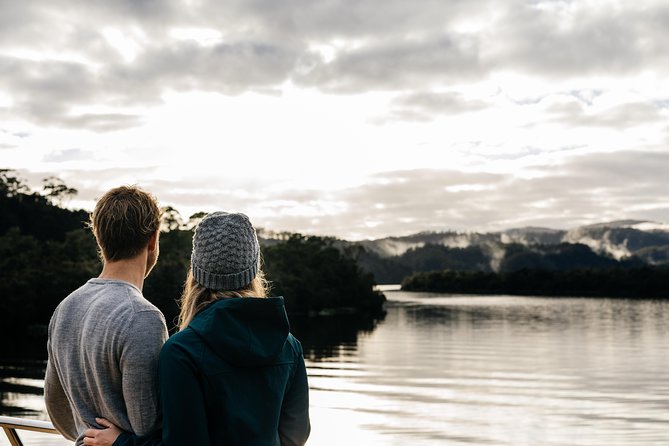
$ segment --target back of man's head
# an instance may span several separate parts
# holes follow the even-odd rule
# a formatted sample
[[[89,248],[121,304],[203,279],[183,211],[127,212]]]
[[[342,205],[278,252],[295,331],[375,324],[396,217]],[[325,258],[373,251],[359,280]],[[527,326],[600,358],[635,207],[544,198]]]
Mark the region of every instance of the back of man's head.
[[[99,199],[93,212],[90,216],[90,223],[104,260],[110,262],[133,258],[139,254],[147,245],[152,235],[159,229],[161,213],[156,200],[152,195],[134,186],[121,186],[108,191]]]

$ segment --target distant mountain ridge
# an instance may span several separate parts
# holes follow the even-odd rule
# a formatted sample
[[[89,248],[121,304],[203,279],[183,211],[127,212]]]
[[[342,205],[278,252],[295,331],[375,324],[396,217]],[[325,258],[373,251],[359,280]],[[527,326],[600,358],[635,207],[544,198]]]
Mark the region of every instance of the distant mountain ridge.
[[[402,237],[391,237],[355,242],[382,257],[400,256],[411,249],[419,248],[429,244],[439,245],[454,248],[464,248],[474,246],[519,244],[527,246],[538,245],[553,245],[562,243],[581,244],[588,246],[596,253],[610,256],[618,260],[632,256],[639,256],[649,264],[664,263],[667,259],[655,257],[650,253],[669,250],[669,224],[637,220],[623,220],[582,226],[567,230],[538,227],[524,227],[489,233],[448,231],[444,232],[424,232]]]
[[[402,237],[392,237],[356,242],[341,242],[346,246],[356,246],[364,248],[359,254],[358,259],[363,268],[373,273],[378,283],[399,283],[406,277],[418,272],[449,270],[459,271],[504,272],[518,271],[522,269],[540,269],[558,271],[582,269],[634,268],[650,265],[669,265],[669,224],[637,220],[622,220],[582,226],[566,230],[537,227],[524,227],[489,233],[448,231],[444,232],[424,232]]]

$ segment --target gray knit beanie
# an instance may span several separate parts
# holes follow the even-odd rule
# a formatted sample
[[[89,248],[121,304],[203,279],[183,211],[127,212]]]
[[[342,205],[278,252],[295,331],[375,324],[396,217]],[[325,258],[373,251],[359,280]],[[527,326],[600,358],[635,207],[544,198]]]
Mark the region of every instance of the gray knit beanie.
[[[239,213],[215,212],[204,218],[197,227],[194,234],[191,261],[193,276],[197,282],[207,288],[214,290],[235,290],[245,287],[253,280],[257,272],[260,250],[256,233],[247,216]]]

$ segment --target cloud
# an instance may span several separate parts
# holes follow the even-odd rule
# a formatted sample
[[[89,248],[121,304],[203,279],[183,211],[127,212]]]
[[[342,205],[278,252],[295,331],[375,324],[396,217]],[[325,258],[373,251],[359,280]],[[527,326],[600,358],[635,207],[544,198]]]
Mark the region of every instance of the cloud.
[[[380,122],[393,121],[429,121],[434,119],[439,116],[449,116],[484,110],[492,105],[481,100],[469,99],[464,95],[456,92],[417,92],[398,96],[391,101],[391,112],[385,117],[380,118]]]
[[[488,5],[472,2],[472,8],[462,8],[460,2],[449,2],[447,7],[429,3],[419,16],[408,10],[422,9],[422,5],[406,4],[403,16],[397,16],[398,9],[391,7],[388,13],[382,5],[374,17],[386,18],[391,14],[396,17],[396,29],[378,29],[363,18],[372,31],[358,42],[351,34],[352,44],[345,45],[333,52],[333,57],[312,60],[314,67],[299,81],[330,91],[347,92],[411,88],[417,85],[437,85],[451,87],[486,78],[497,73],[517,73],[532,77],[561,80],[634,75],[649,70],[658,73],[667,73],[669,58],[661,45],[669,36],[668,7],[661,2],[641,5],[628,4],[607,8],[596,2],[510,1]],[[457,18],[453,19],[448,14],[457,10]],[[482,13],[487,5],[491,13]],[[426,12],[434,16],[427,19]]]
[[[205,45],[191,40],[174,38],[170,33],[177,26],[196,22],[201,26],[217,27],[218,23],[203,12],[201,17],[195,18],[182,2],[123,1],[119,2],[72,3],[72,9],[60,3],[57,7],[49,2],[30,2],[30,7],[13,2],[3,7],[3,20],[13,22],[0,30],[0,99],[3,93],[10,98],[10,106],[6,107],[5,116],[18,117],[40,125],[81,128],[104,132],[142,125],[142,118],[131,107],[160,104],[165,91],[211,91],[226,94],[239,94],[249,90],[267,91],[283,83],[288,77],[300,52],[284,40],[272,40],[261,35],[243,34],[236,38]]]
[[[5,56],[0,58],[0,75],[3,83],[11,93],[12,98],[17,102],[35,103],[38,96],[45,107],[59,107],[60,102],[67,102],[73,100],[84,100],[93,96],[92,89],[95,85],[95,78],[90,68],[81,63],[53,60],[37,61]]]
[[[495,231],[516,227],[535,226],[568,229],[579,225],[626,219],[669,222],[669,203],[664,192],[669,189],[666,167],[669,163],[669,153],[648,151],[625,151],[569,156],[559,163],[534,165],[532,176],[503,173],[425,168],[382,172],[372,175],[359,186],[330,190],[307,188],[269,188],[262,178],[250,178],[241,182],[213,176],[203,177],[166,178],[157,167],[96,169],[86,171],[62,170],[54,174],[80,191],[75,203],[91,209],[95,200],[109,188],[123,184],[138,184],[155,195],[162,205],[170,205],[179,210],[184,218],[198,211],[228,210],[247,213],[256,226],[277,231],[295,231],[313,234],[334,235],[350,239],[376,238],[393,235],[407,235],[426,230]],[[39,184],[39,179],[51,176],[53,172],[21,172],[21,176],[30,179],[29,184]],[[85,155],[74,149],[53,155],[71,159]]]
[[[316,56],[309,59],[314,67],[302,68],[303,74],[298,74],[294,77],[299,84],[318,87],[323,90],[344,93],[350,93],[374,90],[397,90],[413,88],[417,85],[428,86],[450,85],[480,79],[486,70],[478,56],[478,42],[470,35],[447,35],[439,34],[414,40],[402,37],[398,39],[383,39],[360,48],[341,51],[330,63]]]
[[[562,123],[574,127],[598,127],[620,129],[665,121],[665,117],[661,108],[650,102],[634,102],[618,104],[606,108],[589,106],[578,100],[549,105],[546,110],[550,121]]]
[[[248,90],[271,87],[283,81],[290,70],[295,56],[285,53],[282,48],[262,43],[242,42],[236,44],[222,44],[207,49],[191,43],[176,44],[167,49],[154,49],[142,55],[132,66],[112,65],[100,73],[84,63],[48,60],[36,61],[0,56],[0,81],[9,88],[14,105],[5,112],[7,116],[21,116],[35,123],[73,128],[84,128],[96,131],[108,131],[142,125],[142,116],[128,112],[82,113],[76,112],[77,107],[105,105],[113,110],[135,105],[149,105],[159,102],[162,94],[167,89],[189,91],[194,90],[219,92],[229,94],[238,94]]]
[[[139,115],[119,113],[87,113],[74,116],[62,116],[59,123],[64,127],[79,128],[84,128],[90,130],[102,132],[112,131],[124,129],[141,125],[143,121],[142,117]]]
[[[286,81],[327,92],[354,94],[372,91],[392,91],[398,95],[392,115],[394,119],[425,120],[435,113],[458,113],[472,98],[457,98],[459,87],[512,73],[542,80],[591,79],[632,76],[648,73],[663,79],[669,72],[669,56],[662,45],[669,37],[669,7],[664,2],[620,3],[606,7],[595,1],[567,2],[514,0],[502,2],[487,0],[456,1],[424,0],[413,2],[390,0],[313,2],[305,0],[278,3],[269,0],[216,2],[106,0],[98,2],[3,2],[0,24],[0,91],[12,97],[11,114],[39,124],[107,131],[142,125],[142,118],[127,107],[159,104],[166,91],[209,91],[233,96],[248,91],[277,91]],[[613,126],[631,112],[636,120],[653,111],[627,109],[602,120],[584,118],[587,125]],[[104,106],[104,112],[80,112],[81,107]],[[426,91],[446,91],[429,103]],[[204,31],[213,37],[203,40],[196,37]]]
[[[24,139],[30,136],[30,133],[13,131],[2,128],[0,128],[0,136],[3,136],[0,140],[0,150],[13,149],[19,147],[19,139]],[[0,116],[2,116],[2,108],[0,108]]]
[[[44,160],[45,162],[49,162],[58,163],[70,161],[86,160],[94,158],[96,156],[93,152],[75,148],[73,149],[69,149],[56,151],[45,155]]]
[[[277,86],[287,78],[298,56],[294,49],[280,46],[270,42],[247,40],[237,42],[221,43],[211,46],[203,46],[193,42],[174,42],[152,47],[139,56],[133,64],[112,67],[105,79],[106,84],[121,87],[128,93],[126,100],[135,100],[138,96],[149,101],[153,97],[158,97],[165,89],[211,91],[227,94],[238,94],[245,91]]]
[[[344,234],[349,238],[373,238],[391,235],[406,235],[423,230],[493,231],[515,227],[538,226],[566,229],[581,224],[626,219],[669,221],[669,203],[660,191],[669,190],[669,183],[664,168],[669,162],[669,153],[635,151],[574,156],[558,166],[543,166],[539,170],[544,174],[530,178],[521,178],[514,175],[427,169],[386,172],[375,175],[364,186],[326,193],[319,191],[299,191],[294,202],[311,203],[314,212],[297,215],[282,210],[262,218],[263,226],[276,230],[300,228],[321,234]],[[348,206],[342,205],[332,215],[321,212],[329,203],[356,203]],[[289,191],[280,195],[288,204],[293,199]],[[265,203],[256,203],[256,207],[262,208]]]
[[[540,1],[531,3],[524,7],[511,10],[489,32],[491,48],[490,56],[496,67],[519,69],[550,78],[563,78],[573,76],[596,76],[627,75],[641,72],[650,67],[666,72],[669,59],[661,44],[668,36],[669,10],[664,2],[653,2],[641,4],[628,3],[619,7],[603,7],[597,2],[562,2]]]
[[[111,188],[123,185],[137,185],[153,193],[152,189],[147,184],[146,175],[155,175],[158,169],[154,166],[130,167],[113,167],[108,166],[84,169],[62,168],[56,171],[42,170],[20,170],[21,176],[26,178],[28,184],[33,186],[41,183],[41,179],[53,176],[60,178],[70,187],[77,189],[78,193],[72,205],[92,210],[96,200]],[[68,149],[70,150],[59,151],[45,157],[45,161],[57,163],[68,161],[77,161],[89,159],[95,154],[86,150],[78,149]],[[99,164],[103,166],[104,162]]]
[[[77,113],[72,110],[77,106],[83,104],[94,104],[110,98],[105,89],[101,87],[100,80],[91,68],[81,63],[57,61],[32,61],[9,57],[0,57],[0,80],[11,92],[14,106],[5,111],[5,115],[14,117],[18,115],[38,124],[48,126],[52,125],[73,128],[85,128],[97,131],[107,131],[139,125],[142,119],[137,115],[121,113]]]
[[[404,0],[370,0],[363,2],[354,2],[343,0],[316,2],[308,0],[296,0],[280,3],[270,0],[259,0],[252,2],[238,0],[227,2],[201,2],[198,7],[190,7],[185,15],[194,18],[200,23],[214,24],[232,35],[250,31],[254,33],[276,36],[286,41],[328,42],[353,39],[357,41],[382,36],[404,35],[422,30],[432,30],[450,26],[473,16],[480,17],[498,3],[491,0],[460,0],[445,2],[438,0],[418,0],[409,4]]]

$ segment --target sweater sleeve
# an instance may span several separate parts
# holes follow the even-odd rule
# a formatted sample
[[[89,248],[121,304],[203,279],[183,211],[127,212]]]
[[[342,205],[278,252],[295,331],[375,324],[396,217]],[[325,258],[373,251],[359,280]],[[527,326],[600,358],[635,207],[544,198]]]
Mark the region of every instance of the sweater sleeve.
[[[302,348],[300,342],[294,339],[296,350],[296,359],[294,375],[288,386],[282,405],[279,423],[279,434],[282,446],[300,446],[305,444],[310,434],[309,404],[308,385],[306,369],[304,361]]]
[[[44,386],[44,395],[47,412],[55,428],[66,438],[73,441],[77,439],[77,431],[69,401],[66,396],[59,378],[50,359],[47,364]]]
[[[48,360],[46,369],[44,385],[44,399],[48,415],[55,428],[66,438],[73,441],[77,438],[78,434],[72,412],[72,408],[64,390],[54,364],[54,358],[51,345],[53,321],[57,317],[58,311],[56,310],[53,315],[49,325],[47,347]]]
[[[122,387],[123,397],[126,403],[128,418],[133,431],[139,435],[146,435],[159,428],[157,374],[157,368],[159,353],[167,337],[167,331],[163,316],[157,311],[142,311],[136,313],[126,328],[119,364],[122,375]]]

